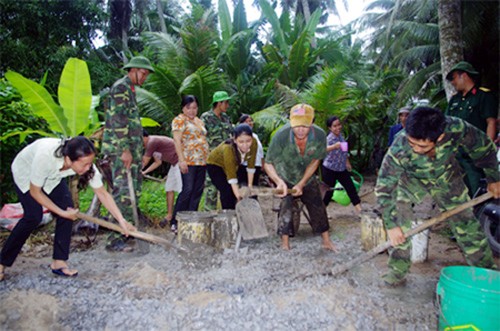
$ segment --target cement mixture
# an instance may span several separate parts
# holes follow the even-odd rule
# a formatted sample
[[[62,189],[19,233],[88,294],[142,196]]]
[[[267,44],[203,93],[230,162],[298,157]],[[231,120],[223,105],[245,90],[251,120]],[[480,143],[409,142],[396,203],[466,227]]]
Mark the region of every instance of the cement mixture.
[[[312,235],[310,225],[302,224],[297,236],[291,239],[291,252],[281,251],[278,237],[274,235],[268,238],[243,242],[239,252],[228,250],[215,254],[210,248],[193,259],[183,257],[160,246],[151,246],[150,253],[142,256],[132,253],[110,253],[104,250],[105,235],[100,235],[90,250],[72,253],[69,261],[72,267],[79,269],[78,277],[71,279],[52,276],[49,269],[51,247],[46,247],[43,257],[30,257],[29,252],[23,253],[12,268],[7,268],[7,279],[0,283],[0,330],[253,330],[433,330],[437,329],[438,313],[434,303],[435,289],[442,268],[449,265],[464,265],[465,262],[458,249],[450,240],[434,231],[430,235],[429,258],[427,262],[413,265],[406,286],[401,288],[386,288],[379,279],[386,270],[387,254],[382,254],[338,277],[327,276],[331,268],[363,253],[360,241],[360,221],[352,206],[343,207],[333,203],[328,207],[332,239],[339,249],[338,253],[322,250],[320,237]],[[364,208],[372,208],[374,201],[373,193],[362,198]],[[366,180],[360,195],[373,189],[373,180]],[[150,229],[157,235],[167,235],[167,229]],[[84,239],[74,237],[73,242]]]

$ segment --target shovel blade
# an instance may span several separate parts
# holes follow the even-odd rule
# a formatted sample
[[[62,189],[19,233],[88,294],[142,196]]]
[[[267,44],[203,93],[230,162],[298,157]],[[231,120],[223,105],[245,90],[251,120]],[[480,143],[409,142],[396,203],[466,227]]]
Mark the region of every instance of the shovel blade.
[[[247,240],[263,238],[268,236],[268,232],[265,224],[264,219],[261,208],[257,200],[250,198],[244,198],[236,204],[236,212],[239,228],[240,233],[243,240]]]

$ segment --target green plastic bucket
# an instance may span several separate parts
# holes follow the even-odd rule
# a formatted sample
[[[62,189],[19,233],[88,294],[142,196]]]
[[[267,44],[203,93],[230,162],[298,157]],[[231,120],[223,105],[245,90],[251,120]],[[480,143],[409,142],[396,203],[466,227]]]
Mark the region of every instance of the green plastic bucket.
[[[437,299],[437,303],[439,310],[439,331],[453,331],[457,330],[466,331],[470,330],[479,331],[487,331],[500,330],[500,272],[483,268],[459,266],[450,266],[442,269],[439,281],[436,289]]]
[[[332,200],[340,204],[340,205],[347,206],[351,203],[350,199],[346,191],[341,184],[337,181],[335,186],[334,187],[334,192],[332,198]],[[362,185],[364,180],[362,176],[358,171],[352,170],[351,172],[358,177],[359,181],[358,181],[352,176],[351,178],[355,187],[356,191],[359,192],[359,190]]]

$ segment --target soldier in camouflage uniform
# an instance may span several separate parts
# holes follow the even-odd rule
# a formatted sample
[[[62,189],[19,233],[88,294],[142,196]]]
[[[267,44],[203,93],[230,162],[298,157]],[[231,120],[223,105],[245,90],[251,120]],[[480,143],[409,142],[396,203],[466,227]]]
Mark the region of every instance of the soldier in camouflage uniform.
[[[102,152],[109,160],[111,166],[113,187],[112,194],[126,220],[133,221],[133,214],[127,177],[127,170],[130,169],[134,183],[136,201],[139,199],[142,181],[140,174],[143,150],[142,128],[136,99],[135,86],[141,86],[148,76],[150,72],[154,72],[150,62],[147,58],[140,56],[132,58],[123,68],[128,70],[128,74],[114,83],[109,94],[109,105],[105,117],[105,127],[103,135]],[[124,237],[117,233],[111,233],[108,239],[107,249],[114,251],[132,251],[131,247],[126,244]]]
[[[382,212],[384,224],[392,246],[388,263],[390,271],[382,277],[387,285],[396,286],[404,283],[406,275],[410,268],[411,241],[406,239],[403,233],[410,229],[413,216],[411,209],[411,203],[420,203],[425,195],[429,193],[442,212],[461,205],[470,199],[462,178],[462,170],[456,159],[459,146],[463,146],[464,150],[471,156],[477,166],[484,170],[488,183],[488,190],[496,197],[500,196],[500,178],[497,168],[496,149],[493,143],[484,133],[460,119],[453,117],[445,117],[439,110],[426,107],[419,107],[412,111],[406,123],[406,131],[398,135],[384,158],[379,174],[376,186],[376,193]],[[489,245],[478,221],[470,209],[453,217],[449,223],[459,246],[462,250],[468,264],[486,268],[496,268]]]
[[[487,134],[494,142],[496,136],[496,121],[498,113],[498,105],[497,98],[487,89],[476,84],[479,74],[470,63],[463,61],[454,65],[445,78],[454,86],[457,93],[451,97],[445,115],[458,117],[466,121]],[[482,170],[474,166],[472,159],[462,150],[457,159],[466,173],[465,182],[469,190],[469,194],[472,198],[480,186],[480,181],[484,176]]]
[[[309,214],[309,221],[314,233],[321,233],[323,248],[330,250],[337,250],[329,238],[329,224],[326,209],[323,203],[318,181],[315,173],[321,161],[326,155],[326,134],[322,129],[312,124],[314,116],[314,110],[310,105],[300,104],[293,106],[290,113],[290,124],[282,127],[274,136],[270,144],[264,165],[266,172],[271,179],[284,194],[278,195],[283,198],[280,206],[278,232],[281,237],[281,247],[285,250],[290,250],[289,237],[295,236],[292,218],[294,199],[300,199],[307,209]],[[292,188],[297,191],[291,196],[287,195],[287,188]]]
[[[210,151],[214,150],[218,145],[231,137],[233,127],[230,118],[226,113],[229,106],[229,102],[230,98],[227,92],[223,91],[216,91],[213,96],[213,109],[202,114],[199,118],[204,122],[207,132],[207,140],[209,145]],[[211,180],[210,176],[206,176],[205,185],[205,202],[204,209],[207,211],[215,210],[217,208],[218,192]]]

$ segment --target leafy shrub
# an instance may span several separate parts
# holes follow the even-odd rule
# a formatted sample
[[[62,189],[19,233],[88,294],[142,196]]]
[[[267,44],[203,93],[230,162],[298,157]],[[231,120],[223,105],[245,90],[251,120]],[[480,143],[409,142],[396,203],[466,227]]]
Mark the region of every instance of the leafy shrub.
[[[47,123],[42,119],[34,115],[29,104],[23,101],[19,93],[13,88],[9,82],[4,79],[0,79],[0,119],[1,135],[4,136],[13,131],[21,131],[29,129],[38,130],[47,130]],[[17,201],[10,169],[12,161],[21,149],[31,142],[40,137],[37,135],[28,135],[25,141],[20,142],[19,136],[10,137],[0,141],[0,193],[0,204]]]

